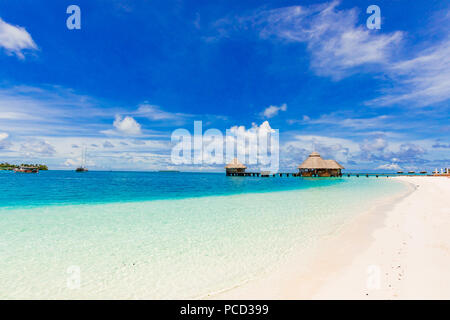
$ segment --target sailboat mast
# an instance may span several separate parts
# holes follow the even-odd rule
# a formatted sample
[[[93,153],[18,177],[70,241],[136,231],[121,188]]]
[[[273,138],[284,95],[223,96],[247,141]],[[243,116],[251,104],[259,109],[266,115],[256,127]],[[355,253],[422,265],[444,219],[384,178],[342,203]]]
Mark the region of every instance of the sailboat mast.
[[[86,166],[86,147],[85,145],[83,152],[83,168],[87,167]]]
[[[76,170],[76,172],[84,172],[88,171],[86,167],[86,156],[87,150],[86,146],[83,145],[82,147],[81,154],[81,161],[80,168],[79,166]]]

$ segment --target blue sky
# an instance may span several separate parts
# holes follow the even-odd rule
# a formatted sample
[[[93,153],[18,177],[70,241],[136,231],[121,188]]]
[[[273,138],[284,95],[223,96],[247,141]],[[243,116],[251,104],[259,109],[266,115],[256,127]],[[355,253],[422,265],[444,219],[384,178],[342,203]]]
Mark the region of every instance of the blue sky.
[[[268,121],[273,129],[279,129],[281,169],[293,170],[314,148],[327,158],[337,158],[347,169],[394,170],[414,170],[450,167],[450,124],[449,120],[450,82],[450,16],[448,3],[441,1],[293,1],[166,1],[120,0],[59,1],[3,0],[0,4],[0,161],[48,163],[52,169],[73,169],[80,161],[82,145],[87,146],[89,168],[101,170],[148,170],[172,168],[170,135],[175,128],[185,128],[193,132],[193,120],[202,120],[204,129],[215,128],[223,131],[236,126],[250,127]],[[66,9],[71,3],[81,7],[81,30],[68,30]],[[381,8],[381,30],[368,30],[366,8],[373,3]],[[179,167],[184,170],[220,170],[221,166],[197,166]]]

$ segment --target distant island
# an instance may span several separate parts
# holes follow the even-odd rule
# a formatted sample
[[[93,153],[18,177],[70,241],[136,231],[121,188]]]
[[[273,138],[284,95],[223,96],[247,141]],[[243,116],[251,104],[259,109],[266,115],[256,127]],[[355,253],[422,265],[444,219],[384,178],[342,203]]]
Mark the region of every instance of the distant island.
[[[0,170],[13,170],[17,168],[23,167],[32,168],[36,168],[40,170],[48,170],[48,168],[46,165],[40,164],[24,164],[16,165],[5,162],[6,163],[0,163]]]

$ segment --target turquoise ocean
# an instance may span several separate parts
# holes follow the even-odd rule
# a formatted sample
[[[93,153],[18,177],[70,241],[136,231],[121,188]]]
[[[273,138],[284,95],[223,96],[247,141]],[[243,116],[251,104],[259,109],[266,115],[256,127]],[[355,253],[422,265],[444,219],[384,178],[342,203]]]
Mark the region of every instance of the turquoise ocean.
[[[0,299],[7,299],[136,298],[159,299],[182,298],[196,298],[231,288],[263,276],[293,256],[317,243],[326,234],[330,234],[357,214],[398,195],[406,194],[410,188],[401,182],[383,177],[302,178],[294,177],[227,177],[222,173],[140,172],[97,172],[43,171],[38,174],[19,174],[0,170]]]

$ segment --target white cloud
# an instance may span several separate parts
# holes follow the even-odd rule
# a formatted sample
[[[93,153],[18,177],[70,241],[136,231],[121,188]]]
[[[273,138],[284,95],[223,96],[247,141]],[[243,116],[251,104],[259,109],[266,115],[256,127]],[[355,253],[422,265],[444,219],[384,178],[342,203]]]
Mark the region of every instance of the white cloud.
[[[180,113],[175,113],[167,112],[163,110],[158,106],[145,103],[140,105],[139,105],[138,109],[134,114],[145,117],[151,120],[157,121],[162,120],[178,120],[183,117],[188,116],[187,115]]]
[[[309,119],[309,124],[323,125],[335,125],[343,127],[350,128],[357,130],[364,130],[374,128],[386,127],[386,122],[392,118],[386,115],[381,115],[373,117],[361,118],[351,118],[343,116],[338,113],[331,113],[329,114],[322,114],[319,118],[315,119]]]
[[[311,118],[308,116],[303,114],[302,119],[289,119],[288,118],[287,123],[291,125],[294,124],[305,124],[311,121]]]
[[[4,132],[0,132],[0,150],[8,149],[11,144],[10,142],[6,140],[9,136],[9,134]]]
[[[291,166],[295,164],[298,165],[313,151],[317,151],[325,158],[332,158],[337,160],[340,162],[347,162],[348,159],[360,149],[357,143],[351,140],[342,138],[314,135],[303,135],[295,134],[288,139],[283,145],[281,152],[282,156],[279,158],[284,160],[287,163],[291,162]]]
[[[376,138],[372,140],[365,139],[360,145],[361,150],[368,153],[371,152],[382,152],[387,148],[388,144],[388,143],[385,139],[381,138]]]
[[[263,26],[260,32],[261,37],[266,38],[272,37],[291,42],[298,42],[305,43],[311,55],[311,67],[316,74],[323,76],[329,76],[335,80],[348,76],[356,72],[366,71],[377,72],[381,70],[392,80],[389,87],[381,97],[371,100],[366,104],[383,106],[397,104],[408,104],[416,106],[426,106],[450,99],[450,37],[446,36],[437,44],[429,46],[424,50],[410,49],[410,52],[419,51],[408,58],[399,57],[397,50],[401,45],[404,33],[400,31],[388,33],[381,33],[369,30],[363,24],[358,25],[358,13],[356,9],[338,10],[339,0],[332,3],[308,6],[309,7],[295,6],[260,12],[252,21],[258,26]],[[442,25],[448,25],[448,16]],[[447,34],[448,30],[444,28],[444,33]]]
[[[49,143],[47,141],[39,140],[31,140],[21,144],[20,148],[20,152],[28,156],[40,155],[43,156],[53,156],[56,152],[55,148]]]
[[[133,117],[127,116],[123,117],[119,115],[117,115],[113,124],[117,131],[123,134],[128,135],[140,135],[141,133],[141,126]]]
[[[364,139],[364,141],[360,143],[360,159],[372,162],[379,162],[400,163],[404,164],[408,163],[413,164],[423,164],[427,161],[424,157],[427,153],[426,145],[431,143],[406,142],[408,143],[398,141],[393,143],[386,140],[380,137],[377,137],[373,139]]]
[[[312,56],[311,65],[316,74],[330,76],[339,79],[353,72],[355,67],[371,64],[378,64],[387,62],[392,50],[402,37],[400,32],[382,35],[371,32],[364,26],[355,26],[358,19],[356,9],[344,10],[335,10],[339,2],[334,1],[327,6],[319,6],[304,10],[298,10],[298,7],[288,7],[277,13],[281,18],[283,22],[268,26],[265,30],[266,33],[273,33],[278,37],[297,42],[305,42]]]
[[[0,133],[0,141],[1,141],[8,138],[9,136],[9,134],[7,133],[2,132],[4,133]]]
[[[81,163],[81,160],[79,160],[67,159],[64,163],[65,166],[69,166],[70,167],[78,165]]]
[[[245,157],[249,157],[249,165],[265,165],[269,163],[269,158],[268,156],[271,152],[269,144],[274,148],[277,148],[279,144],[278,140],[275,135],[277,132],[270,125],[268,121],[264,121],[259,127],[256,123],[252,123],[252,127],[247,130],[245,126],[234,126],[230,128],[225,138],[225,143],[229,145],[235,145],[238,158],[242,161],[246,163]],[[228,161],[235,157],[236,155],[226,153]],[[261,143],[263,138],[267,143]],[[259,151],[257,155],[255,155],[255,150]]]
[[[112,113],[117,114],[118,110],[97,107],[101,102],[88,96],[76,94],[73,90],[63,87],[46,85],[42,87],[16,86],[0,88],[0,126],[1,130],[7,131],[16,136],[34,136],[50,134],[52,135],[59,134],[66,135],[71,134],[91,134],[96,133],[105,126],[98,119],[109,119]]]
[[[376,169],[389,170],[401,170],[401,168],[398,164],[392,163],[390,164],[386,164],[378,166]]]
[[[223,24],[232,24],[232,29],[237,24],[244,29],[253,28],[259,31],[260,37],[264,39],[270,38],[290,42],[304,43],[311,56],[311,67],[316,74],[330,77],[337,80],[359,71],[361,67],[368,68],[382,64],[386,64],[391,61],[391,56],[403,37],[402,32],[382,33],[367,29],[363,24],[358,25],[358,13],[357,9],[338,10],[339,0],[334,2],[308,6],[293,6],[261,11],[249,17],[240,17],[231,21],[224,19],[218,23],[219,31],[224,29]]]
[[[242,134],[247,138],[250,134],[251,135],[255,134],[255,132],[262,133],[271,133],[276,132],[271,127],[268,121],[264,121],[259,127],[256,123],[252,123],[252,128],[248,129],[245,128],[245,126],[234,126],[229,129],[231,133],[235,135]]]
[[[368,102],[367,104],[383,106],[397,104],[403,104],[407,103],[416,106],[425,106],[444,101],[450,99],[450,36],[439,44],[425,50],[419,52],[414,58],[402,60],[395,63],[386,71],[397,85],[392,89],[388,89],[383,96]]]
[[[262,116],[263,116],[267,118],[271,118],[275,116],[280,112],[278,111],[285,111],[287,110],[287,106],[286,104],[282,104],[280,107],[272,105],[267,108],[262,112]]]
[[[317,75],[330,77],[335,81],[356,73],[369,72],[376,74],[382,73],[388,79],[386,88],[381,92],[382,96],[366,102],[367,105],[386,106],[397,104],[416,106],[429,106],[450,100],[450,38],[448,34],[450,15],[435,15],[431,24],[426,27],[429,32],[427,43],[417,43],[409,47],[403,47],[407,42],[402,40],[408,35],[401,31],[388,32],[368,29],[364,22],[360,23],[360,9],[339,9],[340,1],[336,0],[331,2],[307,6],[291,6],[268,10],[259,10],[248,16],[228,17],[218,20],[215,24],[218,34],[216,38],[228,38],[235,32],[253,30],[257,32],[260,38],[286,42],[304,44],[311,57],[310,67]],[[291,119],[290,123],[299,122]]]
[[[14,26],[5,22],[0,17],[0,47],[3,47],[8,54],[14,54],[21,59],[24,59],[24,55],[23,51],[27,49],[37,50],[37,46],[33,40],[30,34],[22,27],[18,26]]]
[[[114,145],[110,142],[109,141],[105,141],[103,144],[103,147],[106,148],[114,148]]]

